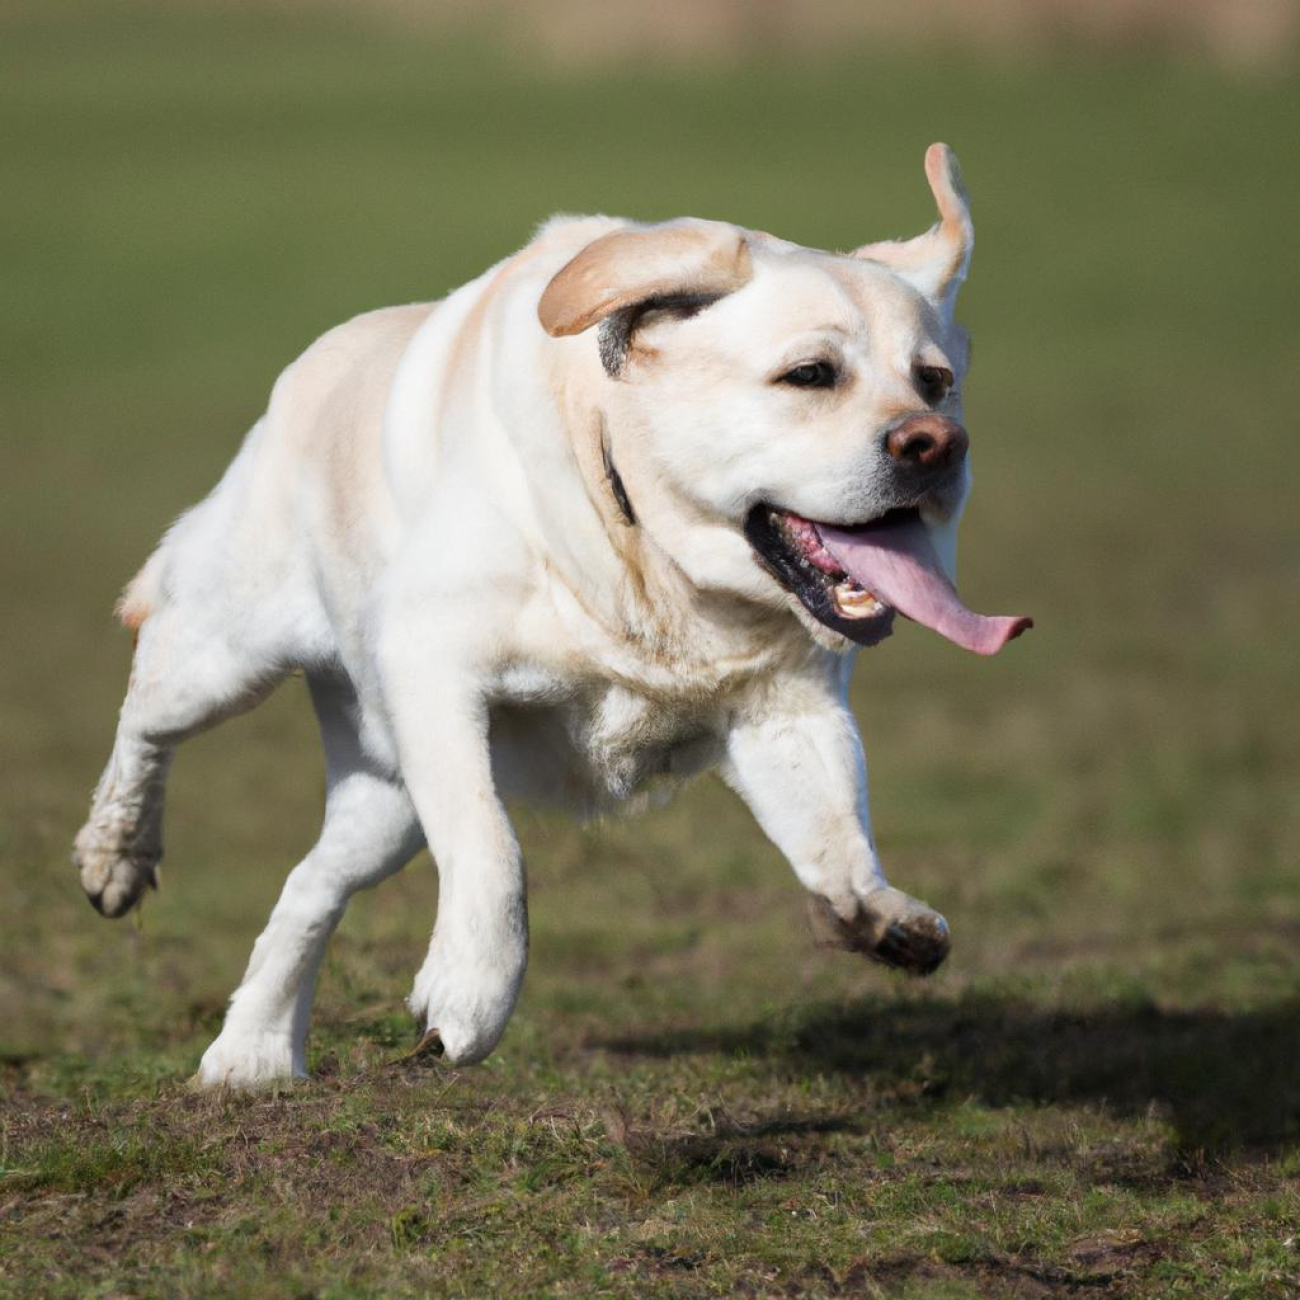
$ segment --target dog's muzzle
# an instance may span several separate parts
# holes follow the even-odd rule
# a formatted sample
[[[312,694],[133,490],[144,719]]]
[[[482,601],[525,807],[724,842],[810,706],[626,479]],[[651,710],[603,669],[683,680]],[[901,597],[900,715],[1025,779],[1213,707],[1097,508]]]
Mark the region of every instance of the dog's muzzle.
[[[860,645],[873,645],[890,634],[895,611],[926,626],[965,649],[984,655],[993,654],[1033,624],[1024,616],[982,616],[966,608],[944,570],[919,509],[896,509],[854,526],[820,523],[764,503],[750,511],[744,530],[761,563],[820,621]],[[923,473],[959,474],[965,432],[954,422],[936,416],[927,425],[916,424],[898,439],[900,446],[910,445],[918,458],[929,454],[932,464]]]

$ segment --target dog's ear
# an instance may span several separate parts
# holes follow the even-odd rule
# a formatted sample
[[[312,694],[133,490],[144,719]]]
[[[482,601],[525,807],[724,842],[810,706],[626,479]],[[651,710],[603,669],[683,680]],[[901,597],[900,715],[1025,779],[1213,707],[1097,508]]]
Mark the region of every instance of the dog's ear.
[[[648,303],[710,300],[741,288],[752,276],[751,257],[742,231],[721,222],[687,219],[651,226],[627,227],[598,238],[583,249],[554,276],[539,299],[538,318],[548,334],[554,337],[573,336],[621,311]]]
[[[889,267],[938,304],[944,315],[950,317],[957,291],[966,275],[973,245],[973,228],[967,195],[955,155],[946,144],[934,143],[925,154],[925,171],[940,214],[940,221],[927,232],[910,240],[872,243],[854,250],[853,257],[879,262]]]

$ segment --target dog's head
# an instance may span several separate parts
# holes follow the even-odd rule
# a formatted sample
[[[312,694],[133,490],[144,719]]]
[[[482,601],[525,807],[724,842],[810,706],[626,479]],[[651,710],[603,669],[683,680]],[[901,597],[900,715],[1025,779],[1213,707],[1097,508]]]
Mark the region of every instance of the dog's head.
[[[908,241],[869,244],[847,256],[812,250],[721,223],[693,220],[619,228],[588,245],[553,277],[539,302],[539,319],[552,337],[576,336],[594,327],[607,383],[600,399],[610,438],[608,471],[626,509],[699,587],[728,590],[767,604],[791,604],[820,640],[873,644],[889,633],[895,609],[982,653],[991,653],[1029,624],[1025,619],[983,619],[962,607],[952,586],[956,527],[969,487],[968,440],[961,415],[961,384],[969,358],[966,335],[953,321],[954,298],[968,268],[974,234],[955,157],[945,145],[933,145],[924,164],[942,218],[929,232]]]

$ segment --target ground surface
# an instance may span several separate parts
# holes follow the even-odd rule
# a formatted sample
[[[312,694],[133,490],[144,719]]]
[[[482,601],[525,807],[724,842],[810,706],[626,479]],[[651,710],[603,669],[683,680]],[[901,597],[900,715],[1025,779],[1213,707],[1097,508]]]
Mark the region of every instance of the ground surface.
[[[126,18],[47,6],[6,23],[0,42],[3,447],[0,858],[5,904],[0,960],[0,1293],[22,1296],[314,1295],[1293,1296],[1300,1287],[1300,852],[1294,424],[1300,283],[1293,170],[1300,100],[1290,87],[1153,64],[1017,66],[864,55],[817,67],[542,78],[481,51],[442,51],[390,30],[221,17]],[[300,686],[182,752],[172,792],[164,884],[136,924],[102,922],[80,897],[67,850],[108,747],[129,648],[107,615],[116,592],[173,514],[212,484],[281,366],[315,334],[361,308],[437,295],[512,248],[553,209],[727,216],[825,247],[918,230],[931,220],[919,159],[938,137],[957,146],[975,197],[979,248],[963,311],[977,350],[967,401],[979,473],[964,540],[963,587],[980,608],[1032,611],[1040,626],[995,662],[979,662],[908,628],[861,663],[856,698],[869,741],[877,828],[893,879],[946,911],[956,938],[947,970],[921,986],[810,945],[797,886],[733,798],[705,781],[666,810],[586,831],[523,812],[535,941],[528,985],[506,1041],[485,1066],[461,1071],[399,1063],[413,1036],[401,1004],[428,937],[437,887],[427,858],[352,909],[323,971],[310,1084],[256,1099],[193,1096],[185,1087],[288,867],[312,839],[321,772]]]

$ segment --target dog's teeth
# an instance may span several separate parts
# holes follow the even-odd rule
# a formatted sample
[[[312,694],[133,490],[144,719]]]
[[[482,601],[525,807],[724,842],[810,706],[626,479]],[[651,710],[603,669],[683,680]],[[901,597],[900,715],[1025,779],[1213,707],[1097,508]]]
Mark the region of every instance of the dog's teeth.
[[[838,613],[845,618],[856,619],[871,617],[883,611],[885,607],[874,594],[860,587],[850,579],[845,579],[836,585],[832,591],[833,600]]]

